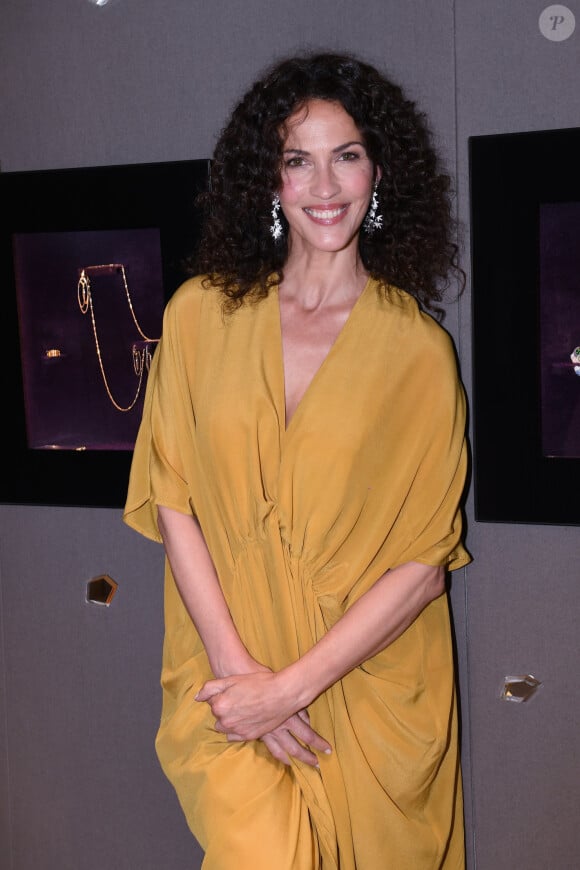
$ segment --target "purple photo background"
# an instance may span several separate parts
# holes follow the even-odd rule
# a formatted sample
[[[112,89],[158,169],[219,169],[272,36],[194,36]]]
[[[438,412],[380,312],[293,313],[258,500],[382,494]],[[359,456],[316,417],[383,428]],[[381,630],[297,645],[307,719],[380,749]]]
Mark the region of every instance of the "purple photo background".
[[[90,312],[81,313],[77,296],[79,273],[83,267],[114,263],[123,264],[135,315],[144,333],[153,338],[160,337],[164,302],[160,237],[159,229],[154,228],[104,231],[20,233],[13,236],[28,446],[33,449],[132,450],[142,413],[146,371],[139,396],[130,411],[118,411],[107,393],[99,364]],[[93,306],[103,366],[112,396],[121,407],[129,406],[136,394],[139,380],[134,371],[132,349],[136,342],[141,349],[144,343],[133,321],[127,299],[121,270],[89,273]],[[61,353],[47,356],[47,350]]]
[[[570,356],[576,347],[580,346],[580,203],[563,203],[542,204],[540,208],[540,325],[541,414],[542,452],[546,457],[580,458],[580,377],[575,372]]]

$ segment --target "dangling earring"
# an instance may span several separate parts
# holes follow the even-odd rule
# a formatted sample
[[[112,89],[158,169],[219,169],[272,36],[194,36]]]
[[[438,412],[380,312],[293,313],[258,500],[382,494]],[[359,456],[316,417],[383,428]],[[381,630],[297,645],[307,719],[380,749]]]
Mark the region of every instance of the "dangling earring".
[[[383,221],[382,215],[378,214],[379,202],[377,193],[378,181],[376,181],[374,186],[373,193],[369,209],[363,223],[364,230],[370,235],[382,227]]]
[[[277,241],[283,236],[283,227],[279,218],[280,200],[278,193],[273,197],[271,214],[273,221],[272,225],[270,227],[270,231],[275,241]]]

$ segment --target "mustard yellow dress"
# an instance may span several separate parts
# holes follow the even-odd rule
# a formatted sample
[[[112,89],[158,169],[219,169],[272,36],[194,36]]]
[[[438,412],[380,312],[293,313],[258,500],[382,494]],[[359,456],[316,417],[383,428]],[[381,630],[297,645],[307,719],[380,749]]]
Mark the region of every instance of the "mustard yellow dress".
[[[411,560],[456,569],[470,560],[461,543],[460,501],[466,471],[464,394],[458,380],[451,342],[445,331],[404,292],[389,288],[386,297],[370,279],[287,427],[278,293],[224,316],[219,294],[195,279],[184,283],[167,305],[162,338],[152,362],[142,423],[136,444],[124,519],[139,532],[157,541],[156,504],[197,515],[240,636],[253,657],[277,671],[307,651],[386,570]],[[167,568],[165,580],[165,636],[162,670],[163,708],[156,746],[161,765],[174,787],[190,827],[205,852],[204,870],[458,870],[464,866],[462,804],[452,646],[446,596],[433,601],[396,642],[334,685],[310,706],[311,725],[334,746],[334,753],[320,758],[320,771],[296,761],[290,768],[275,761],[261,742],[229,743],[215,728],[209,705],[194,701],[195,694],[212,674],[203,648]]]

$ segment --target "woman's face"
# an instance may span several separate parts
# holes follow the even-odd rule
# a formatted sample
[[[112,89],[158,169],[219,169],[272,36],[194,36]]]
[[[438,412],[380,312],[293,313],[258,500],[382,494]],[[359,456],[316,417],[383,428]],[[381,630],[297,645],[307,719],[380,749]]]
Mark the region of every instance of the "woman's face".
[[[281,206],[290,228],[290,242],[293,251],[302,244],[307,249],[335,252],[357,245],[358,234],[369,205],[375,179],[380,178],[367,154],[361,134],[351,117],[339,103],[315,99],[289,117],[285,125],[287,134],[283,147],[282,186],[279,192]]]

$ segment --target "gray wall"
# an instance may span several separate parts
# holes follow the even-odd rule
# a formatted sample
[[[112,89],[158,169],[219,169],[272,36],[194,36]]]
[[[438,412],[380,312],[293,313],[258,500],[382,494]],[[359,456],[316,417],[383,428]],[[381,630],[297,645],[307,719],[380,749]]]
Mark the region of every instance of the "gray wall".
[[[32,0],[4,0],[0,33],[0,160],[4,171],[210,157],[216,134],[236,97],[272,57],[306,46],[353,49],[398,77],[429,114],[450,171],[457,178],[459,215],[465,224],[464,266],[469,271],[467,138],[473,134],[580,125],[577,80],[580,3],[570,2],[579,23],[578,33],[565,43],[548,42],[537,31],[542,4],[514,0],[297,0],[283,5],[270,0],[115,0],[103,9],[79,0],[40,4]],[[152,744],[159,714],[159,656],[162,635],[161,550],[122,526],[120,510],[0,506],[0,867],[7,870],[150,870],[199,866],[200,855],[158,768]],[[575,868],[580,837],[577,829],[580,690],[573,678],[577,657],[579,528],[477,524],[468,503],[468,545],[475,559],[467,570],[454,576],[451,590],[460,666],[469,865],[480,870]],[[469,288],[460,303],[449,306],[446,324],[457,341],[466,388],[471,392]],[[533,672],[545,683],[529,705],[506,705],[497,698],[504,673]],[[86,580],[105,571],[119,582],[118,594],[109,610],[87,605],[84,600]]]
[[[466,597],[468,628],[467,648],[469,735],[473,822],[472,831],[479,870],[501,870],[511,868],[569,870],[577,867],[580,841],[578,822],[580,759],[580,685],[578,680],[580,599],[580,528],[476,523],[470,520],[469,545],[475,560],[467,572]],[[538,15],[547,3],[457,0],[456,9],[458,187],[460,215],[467,229],[468,211],[467,138],[472,135],[580,126],[579,76],[580,2],[567,3],[576,18],[576,32],[563,43],[547,41],[538,31]],[[529,704],[517,705],[499,701],[497,696],[504,674],[531,673],[544,683]],[[471,327],[468,296],[462,301],[460,335],[464,380],[471,390],[470,339]]]

